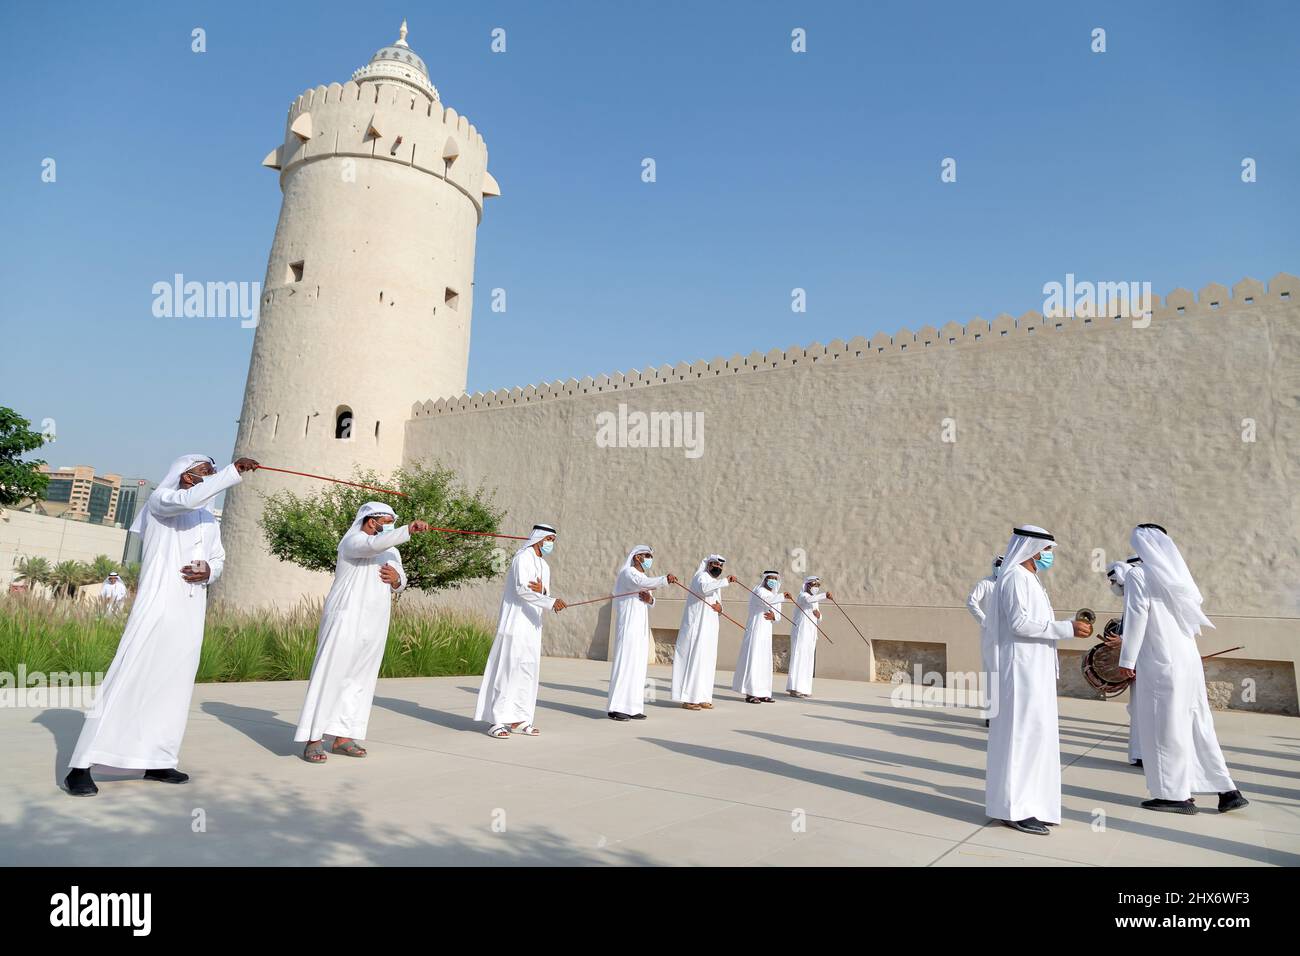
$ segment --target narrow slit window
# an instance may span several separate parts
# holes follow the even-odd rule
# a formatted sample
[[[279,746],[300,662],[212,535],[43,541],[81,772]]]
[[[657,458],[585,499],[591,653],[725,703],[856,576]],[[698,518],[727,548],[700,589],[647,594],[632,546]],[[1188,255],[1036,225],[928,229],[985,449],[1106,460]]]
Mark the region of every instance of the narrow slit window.
[[[288,263],[288,270],[286,276],[286,282],[291,283],[301,282],[304,275],[305,260],[300,260]]]
[[[459,296],[458,292],[448,287],[445,291],[444,301],[447,306],[453,310],[458,310]]]

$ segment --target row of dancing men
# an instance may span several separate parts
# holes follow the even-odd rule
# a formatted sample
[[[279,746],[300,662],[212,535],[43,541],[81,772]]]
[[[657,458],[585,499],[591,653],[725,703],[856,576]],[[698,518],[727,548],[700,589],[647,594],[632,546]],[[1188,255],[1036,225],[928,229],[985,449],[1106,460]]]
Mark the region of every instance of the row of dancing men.
[[[188,782],[177,767],[202,646],[207,587],[223,572],[225,554],[212,508],[217,497],[260,466],[244,457],[219,470],[208,455],[185,455],[175,461],[131,527],[144,540],[139,586],[116,654],[83,725],[64,786],[72,796],[95,795],[92,767],[140,770],[146,780],[174,784]],[[1142,524],[1132,532],[1134,558],[1110,574],[1125,601],[1121,664],[1135,680],[1131,714],[1151,796],[1144,808],[1193,814],[1195,793],[1218,792],[1220,812],[1248,805],[1230,778],[1214,731],[1195,636],[1210,623],[1201,610],[1201,595],[1172,539],[1158,525]],[[999,565],[974,596],[992,697],[985,802],[989,816],[1025,833],[1044,834],[1061,819],[1061,793],[1057,710],[1058,640],[1091,635],[1091,624],[1056,620],[1040,576],[1053,565],[1056,540],[1039,526],[1016,527]],[[436,530],[421,520],[399,526],[391,506],[368,501],[338,543],[335,578],[323,606],[313,666],[295,735],[307,763],[323,764],[330,754],[365,758],[367,727],[390,624],[392,597],[408,584],[399,549],[415,535]],[[615,616],[607,715],[617,721],[644,719],[654,591],[673,584],[688,592],[673,660],[672,698],[690,711],[712,709],[722,589],[738,582],[717,553],[703,559],[688,585],[671,574],[654,576],[654,549],[638,544],[617,571],[612,599]],[[512,557],[504,585],[497,629],[478,695],[475,716],[495,739],[540,735],[535,720],[545,617],[568,606],[552,593],[548,556],[556,546],[557,529],[539,523]],[[780,573],[768,570],[750,592],[748,619],[732,686],[751,704],[772,702],[772,626],[782,616],[782,601],[794,602],[788,692],[797,698],[810,695],[820,601],[832,598],[815,575],[805,579],[797,597],[781,590]]]
[[[91,768],[143,771],[144,780],[183,785],[190,778],[177,767],[202,646],[208,587],[220,577],[226,561],[213,505],[219,496],[261,465],[244,457],[219,470],[210,456],[192,454],[179,457],[141,509],[131,529],[144,539],[138,590],[112,663],[86,717],[65,778],[65,790],[76,797],[98,794]],[[418,519],[400,527],[390,505],[371,501],[362,506],[337,546],[335,578],[323,605],[314,661],[295,736],[308,763],[323,764],[331,754],[360,758],[388,636],[393,596],[408,586],[399,548],[414,536],[436,530]],[[689,586],[670,574],[652,577],[653,548],[637,545],[619,569],[613,597],[616,620],[607,716],[618,721],[645,719],[645,683],[651,640],[648,612],[657,589],[674,584],[689,592],[674,659],[673,697],[689,710],[712,709],[721,590],[739,579],[722,573],[726,558],[715,554],[702,561]],[[513,556],[506,578],[497,629],[477,701],[475,719],[489,724],[488,733],[495,739],[541,734],[534,722],[539,682],[544,617],[568,606],[552,594],[547,556],[555,548],[556,529],[539,523]],[[801,615],[792,625],[792,656],[787,691],[796,698],[810,695],[820,601],[826,596],[817,577],[806,578],[797,598],[781,590],[779,572],[767,571],[750,600],[750,612],[733,685],[749,703],[772,702],[772,624],[781,619],[782,600],[794,601]]]

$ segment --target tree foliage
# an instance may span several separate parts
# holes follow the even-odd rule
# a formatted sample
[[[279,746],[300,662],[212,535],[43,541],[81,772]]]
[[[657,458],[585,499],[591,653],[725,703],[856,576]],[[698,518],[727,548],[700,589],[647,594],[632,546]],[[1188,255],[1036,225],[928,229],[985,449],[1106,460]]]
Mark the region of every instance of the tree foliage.
[[[281,559],[312,571],[335,571],[338,544],[364,502],[375,500],[391,505],[401,526],[417,518],[441,527],[495,533],[504,514],[481,487],[472,491],[463,487],[452,469],[420,465],[385,477],[371,471],[356,471],[353,481],[404,491],[406,498],[331,483],[314,495],[300,496],[287,491],[266,497],[261,524],[270,551]],[[500,551],[502,540],[486,536],[432,532],[415,536],[400,549],[409,587],[431,593],[475,580],[493,577],[503,566]]]
[[[31,429],[29,421],[10,408],[0,406],[0,507],[15,505],[26,499],[41,500],[50,479],[36,469],[45,462],[40,459],[25,461],[20,457],[25,453],[42,447],[45,441],[43,434]]]

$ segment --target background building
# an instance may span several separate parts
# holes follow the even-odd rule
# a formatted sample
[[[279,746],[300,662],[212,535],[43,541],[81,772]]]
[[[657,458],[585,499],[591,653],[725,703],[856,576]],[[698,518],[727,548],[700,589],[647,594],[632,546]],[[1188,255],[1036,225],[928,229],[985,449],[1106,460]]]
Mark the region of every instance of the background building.
[[[114,474],[97,475],[92,467],[83,465],[64,467],[52,471],[47,465],[41,465],[39,471],[49,477],[44,503],[39,509],[48,516],[108,525],[116,523],[121,477]]]

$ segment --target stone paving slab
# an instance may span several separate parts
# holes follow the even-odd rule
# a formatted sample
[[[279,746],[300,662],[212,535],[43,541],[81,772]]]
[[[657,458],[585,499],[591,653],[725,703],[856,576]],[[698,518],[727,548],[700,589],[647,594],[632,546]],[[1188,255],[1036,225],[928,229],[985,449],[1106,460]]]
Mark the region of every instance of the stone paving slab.
[[[989,823],[983,814],[984,727],[971,710],[894,707],[889,685],[818,679],[815,699],[751,706],[726,689],[731,675],[721,671],[715,711],[689,713],[664,700],[650,704],[646,722],[613,723],[604,717],[608,663],[547,658],[537,719],[542,737],[493,740],[472,720],[477,677],[380,680],[364,761],[336,756],[320,767],[304,763],[292,739],[304,682],[203,684],[195,692],[182,765],[194,778],[183,788],[97,774],[102,793],[94,799],[73,799],[57,789],[82,723],[77,709],[0,708],[6,759],[0,786],[0,864],[353,865],[580,865],[1237,866],[1300,865],[1300,719],[1236,712],[1215,714],[1230,769],[1253,804],[1242,813],[1187,816],[1153,814],[1136,806],[1146,796],[1140,771],[1127,767],[1125,711],[1111,703],[1061,699],[1064,819],[1048,838],[1026,836]],[[671,670],[650,668],[662,697]]]

